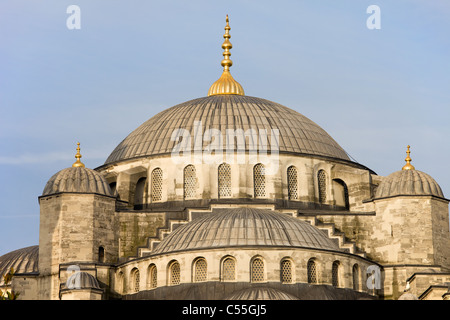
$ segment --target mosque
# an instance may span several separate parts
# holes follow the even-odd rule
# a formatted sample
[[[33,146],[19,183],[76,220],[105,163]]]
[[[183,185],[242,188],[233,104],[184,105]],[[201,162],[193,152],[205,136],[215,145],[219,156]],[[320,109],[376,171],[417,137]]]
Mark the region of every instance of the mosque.
[[[245,95],[243,87],[230,74],[230,28],[227,16],[223,46],[222,75],[210,88],[207,95],[169,108],[150,118],[127,136],[113,151],[100,168],[88,169],[82,162],[79,142],[73,165],[54,174],[48,181],[39,197],[40,213],[39,245],[18,249],[0,257],[0,274],[7,274],[13,267],[14,273],[11,283],[0,280],[0,290],[19,293],[18,299],[29,300],[162,300],[298,300],[325,299],[354,300],[365,299],[450,300],[450,262],[449,203],[435,179],[411,165],[410,146],[406,150],[406,164],[397,171],[385,177],[350,159],[347,153],[326,131],[300,113],[272,101]]]

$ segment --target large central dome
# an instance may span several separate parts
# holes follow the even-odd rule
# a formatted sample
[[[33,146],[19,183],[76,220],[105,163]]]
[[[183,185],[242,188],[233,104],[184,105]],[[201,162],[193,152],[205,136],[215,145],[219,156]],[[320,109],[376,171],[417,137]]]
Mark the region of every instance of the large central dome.
[[[106,164],[142,157],[166,154],[170,154],[179,142],[171,139],[173,133],[180,129],[186,129],[191,135],[191,151],[198,151],[194,147],[203,151],[212,142],[206,142],[202,139],[200,144],[194,142],[195,122],[201,121],[201,130],[202,137],[208,129],[219,129],[222,135],[224,148],[226,150],[225,137],[227,129],[246,131],[252,128],[257,134],[266,129],[269,140],[272,128],[279,131],[278,149],[280,153],[286,152],[329,157],[346,160],[350,160],[345,152],[330,135],[314,122],[296,111],[279,104],[261,98],[232,94],[225,95],[214,95],[196,99],[182,103],[159,113],[145,122],[135,130],[118,145],[106,160]],[[248,139],[244,147],[238,149],[249,151]],[[235,151],[240,146],[234,145]],[[270,151],[270,141],[267,147]]]

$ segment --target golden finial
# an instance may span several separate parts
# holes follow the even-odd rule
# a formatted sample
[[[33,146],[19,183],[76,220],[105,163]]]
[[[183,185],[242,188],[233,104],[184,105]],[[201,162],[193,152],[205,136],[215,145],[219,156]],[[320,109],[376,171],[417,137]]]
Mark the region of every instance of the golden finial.
[[[407,157],[405,159],[406,163],[403,167],[402,170],[415,170],[415,167],[409,163],[413,160],[410,157],[410,147],[408,144],[406,154],[407,152]]]
[[[82,156],[80,153],[80,144],[78,141],[77,146],[77,152],[75,156],[76,160],[77,159],[75,163],[73,163],[72,167],[85,167],[85,166],[80,160]]]
[[[221,64],[224,68],[221,77],[217,81],[213,83],[208,92],[208,96],[214,95],[225,94],[231,94],[244,95],[244,91],[242,87],[238,82],[233,79],[229,70],[233,63],[229,56],[231,56],[230,49],[232,48],[232,44],[229,40],[231,37],[229,33],[230,28],[229,23],[228,14],[226,17],[226,22],[224,38],[225,40],[222,45],[222,47],[224,50],[223,54],[224,58],[221,62]]]

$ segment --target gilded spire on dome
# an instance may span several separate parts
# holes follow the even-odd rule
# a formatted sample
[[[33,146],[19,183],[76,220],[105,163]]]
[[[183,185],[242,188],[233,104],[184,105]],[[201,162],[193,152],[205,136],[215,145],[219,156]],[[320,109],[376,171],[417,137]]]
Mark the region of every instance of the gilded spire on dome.
[[[80,144],[78,141],[77,146],[77,152],[75,156],[76,160],[77,159],[75,163],[73,163],[72,167],[85,167],[85,166],[80,160],[82,156],[80,153]]]
[[[406,163],[403,167],[402,170],[415,170],[415,167],[409,163],[413,160],[410,157],[410,147],[408,144],[406,154],[407,152],[407,157],[405,159]]]
[[[226,17],[226,22],[224,38],[225,40],[222,45],[222,47],[224,50],[223,54],[224,58],[221,62],[221,64],[224,68],[221,77],[217,81],[213,83],[208,92],[208,96],[223,94],[229,94],[244,95],[244,91],[242,87],[238,82],[234,80],[229,70],[232,65],[232,61],[230,58],[231,55],[230,50],[232,48],[232,44],[229,40],[231,37],[229,33],[230,28],[229,23],[228,14]]]

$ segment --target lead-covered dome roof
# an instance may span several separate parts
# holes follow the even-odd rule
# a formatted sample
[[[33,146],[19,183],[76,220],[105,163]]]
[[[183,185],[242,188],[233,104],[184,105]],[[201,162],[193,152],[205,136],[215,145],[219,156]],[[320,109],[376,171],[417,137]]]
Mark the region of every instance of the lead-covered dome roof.
[[[3,274],[4,275],[9,272],[12,267],[16,274],[24,274],[37,273],[38,271],[39,245],[34,245],[36,246],[31,246],[12,251],[1,256],[0,257],[0,286],[4,284]]]
[[[148,120],[128,135],[113,151],[107,159],[105,164],[141,157],[164,154],[170,154],[179,142],[171,139],[173,133],[180,129],[185,129],[191,134],[190,151],[201,149],[202,152],[210,143],[200,138],[195,145],[194,133],[196,121],[201,121],[201,133],[203,137],[206,130],[211,129],[219,129],[223,139],[224,150],[227,150],[225,135],[227,129],[237,130],[242,129],[241,136],[249,129],[253,129],[257,134],[263,130],[267,130],[268,139],[270,139],[271,129],[279,130],[279,139],[277,146],[280,153],[287,152],[328,157],[346,160],[350,160],[343,148],[324,130],[318,125],[303,115],[287,107],[271,101],[254,97],[232,94],[223,94],[204,97],[185,102],[161,112]],[[249,145],[247,141],[241,150],[249,151]],[[237,150],[238,146],[235,144],[233,150]],[[271,151],[270,141],[267,147]]]
[[[404,195],[430,195],[444,198],[443,192],[437,182],[429,175],[421,171],[412,169],[414,170],[402,170],[392,173],[383,180],[378,187],[376,193],[375,198],[380,198]]]
[[[51,177],[47,183],[43,191],[42,196],[63,192],[78,193],[94,193],[108,196],[112,196],[111,190],[105,178],[95,170],[84,167],[69,167],[58,172]]]
[[[339,251],[338,245],[330,239],[320,230],[308,223],[295,218],[286,214],[276,212],[266,209],[240,208],[214,209],[213,212],[190,222],[178,228],[161,241],[151,254],[162,254],[190,250],[208,249],[230,247],[298,247]]]

